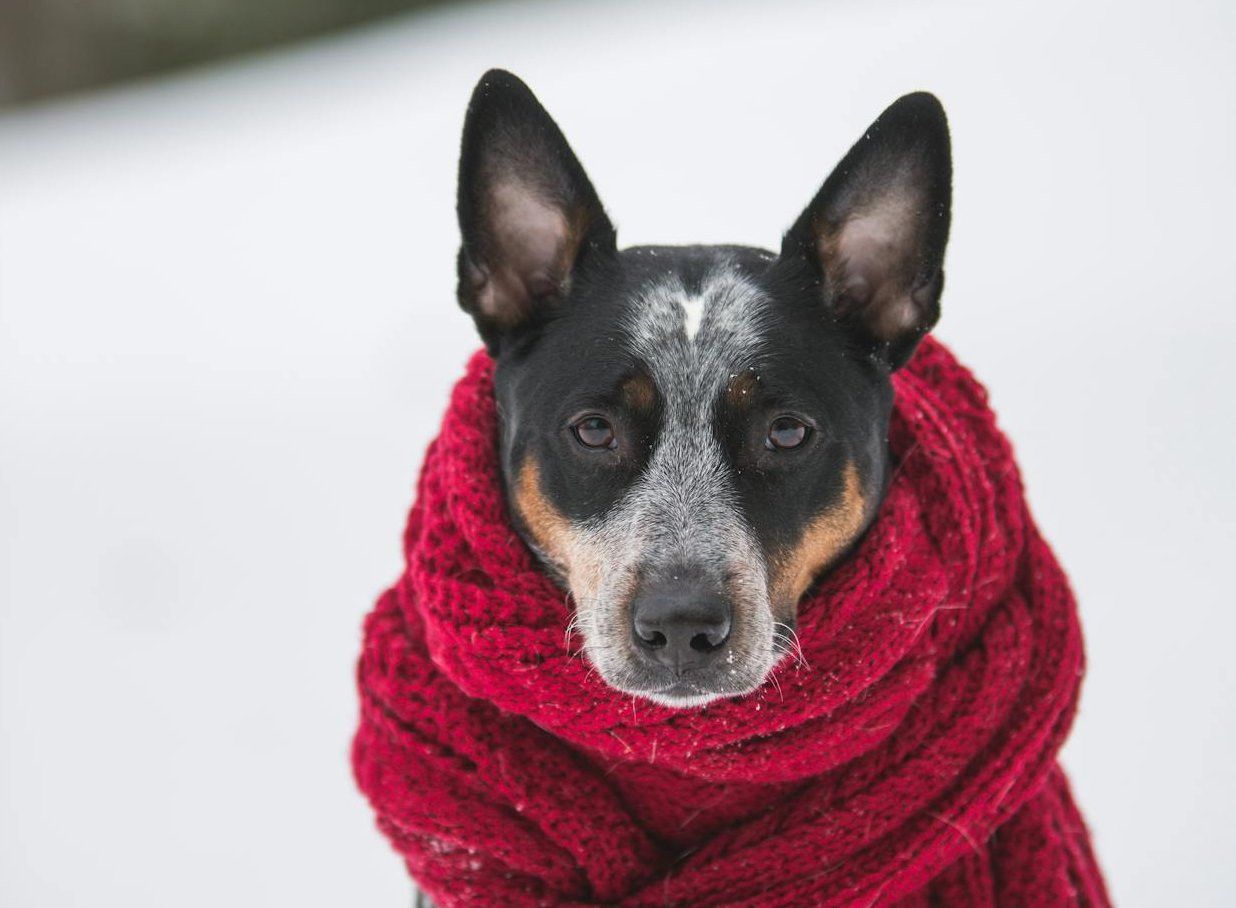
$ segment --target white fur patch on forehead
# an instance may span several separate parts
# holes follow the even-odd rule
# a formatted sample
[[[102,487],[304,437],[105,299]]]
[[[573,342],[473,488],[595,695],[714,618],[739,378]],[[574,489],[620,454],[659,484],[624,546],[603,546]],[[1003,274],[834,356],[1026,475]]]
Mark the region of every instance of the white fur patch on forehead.
[[[636,350],[652,367],[667,353],[684,353],[680,346],[684,340],[696,349],[691,361],[697,370],[727,365],[750,358],[759,344],[766,301],[761,291],[727,262],[722,261],[703,280],[695,292],[688,291],[678,274],[668,274],[660,281],[644,288],[635,303],[627,324]]]
[[[699,330],[702,320],[705,297],[701,296],[690,297],[685,295],[680,301],[680,305],[684,313],[684,331],[688,340],[693,342]]]

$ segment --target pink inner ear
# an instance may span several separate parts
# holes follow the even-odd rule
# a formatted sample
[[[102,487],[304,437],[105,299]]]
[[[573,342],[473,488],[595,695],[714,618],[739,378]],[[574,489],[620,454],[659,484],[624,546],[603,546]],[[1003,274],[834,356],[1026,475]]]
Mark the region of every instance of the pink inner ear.
[[[561,290],[570,264],[570,233],[567,221],[562,211],[544,201],[526,185],[516,182],[502,182],[495,186],[489,201],[487,216],[491,231],[492,247],[486,251],[488,277],[477,298],[481,311],[499,324],[513,325],[526,315],[533,300],[539,296]]]
[[[917,328],[924,315],[912,297],[913,283],[917,272],[921,230],[920,199],[913,192],[893,191],[848,218],[838,227],[821,233],[818,244],[820,257],[837,292],[838,315],[859,320],[876,339],[892,341]]]

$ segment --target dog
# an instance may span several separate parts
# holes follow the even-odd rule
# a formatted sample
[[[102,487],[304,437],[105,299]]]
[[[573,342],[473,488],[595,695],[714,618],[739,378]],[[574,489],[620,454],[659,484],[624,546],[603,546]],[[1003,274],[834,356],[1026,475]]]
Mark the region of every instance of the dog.
[[[893,469],[887,439],[893,393],[890,379],[938,319],[951,207],[951,153],[947,121],[941,103],[927,92],[905,95],[883,112],[844,157],[784,235],[779,253],[745,246],[643,246],[619,249],[614,225],[561,131],[527,86],[511,73],[495,70],[482,77],[469,106],[463,131],[458,188],[458,298],[494,359],[502,479],[513,524],[545,568],[569,594],[585,655],[607,685],[669,707],[689,708],[755,691],[796,644],[796,603],[861,538],[879,508]]]

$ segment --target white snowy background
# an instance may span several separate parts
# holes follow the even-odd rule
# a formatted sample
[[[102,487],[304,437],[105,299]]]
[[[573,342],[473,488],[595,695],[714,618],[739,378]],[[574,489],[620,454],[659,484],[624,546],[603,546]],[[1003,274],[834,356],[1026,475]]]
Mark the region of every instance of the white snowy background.
[[[1236,299],[1233,254],[1236,5],[1227,0],[1153,2],[643,2],[602,4],[541,0],[436,11],[268,55],[0,116],[0,902],[12,908],[259,905],[405,906],[410,885],[351,782],[346,753],[356,713],[352,674],[362,615],[399,567],[398,540],[419,459],[475,338],[453,299],[455,153],[466,97],[482,70],[500,64],[524,76],[564,127],[628,242],[734,241],[772,246],[842,153],[886,103],[914,88],[937,92],[952,118],[957,190],[941,335],[984,379],[1019,453],[1033,508],[1077,587],[1088,637],[1089,678],[1066,760],[1118,904],[1131,906],[1236,904],[1236,597],[1233,592]]]

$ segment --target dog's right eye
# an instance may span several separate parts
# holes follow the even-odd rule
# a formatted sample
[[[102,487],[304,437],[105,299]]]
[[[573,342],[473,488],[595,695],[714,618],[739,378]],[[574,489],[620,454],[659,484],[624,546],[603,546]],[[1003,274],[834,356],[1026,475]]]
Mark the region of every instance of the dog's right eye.
[[[589,416],[576,422],[573,427],[573,431],[578,441],[585,447],[595,449],[613,449],[617,447],[617,441],[612,425],[602,417],[596,416]]]

